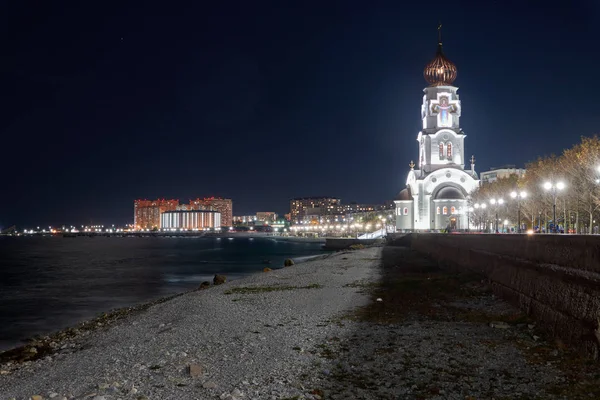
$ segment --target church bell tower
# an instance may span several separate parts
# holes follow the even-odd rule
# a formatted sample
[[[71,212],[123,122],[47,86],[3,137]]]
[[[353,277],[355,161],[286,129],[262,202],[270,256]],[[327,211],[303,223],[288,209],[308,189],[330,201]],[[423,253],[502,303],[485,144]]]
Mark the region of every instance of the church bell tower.
[[[464,134],[460,127],[461,103],[457,92],[458,88],[452,85],[457,76],[457,70],[456,65],[446,58],[443,52],[441,30],[441,24],[438,28],[438,45],[436,55],[426,66],[424,70],[424,78],[430,85],[424,89],[423,103],[421,107],[422,129],[417,138],[420,149],[420,156],[419,167],[423,172],[428,173],[444,167],[464,168],[465,157],[464,152]]]

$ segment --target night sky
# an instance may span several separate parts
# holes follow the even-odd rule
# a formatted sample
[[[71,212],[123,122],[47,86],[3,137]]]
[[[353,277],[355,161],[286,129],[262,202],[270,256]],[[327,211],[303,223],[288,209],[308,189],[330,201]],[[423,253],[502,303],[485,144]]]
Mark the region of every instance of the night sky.
[[[146,0],[142,2],[0,2],[2,23],[0,70],[2,109],[0,114],[1,162],[0,226],[30,227],[35,224],[132,223],[134,198],[189,198],[212,195],[232,198],[235,216],[263,211],[289,212],[289,198],[314,195],[338,196],[345,202],[380,203],[391,198],[404,187],[409,162],[418,156],[416,137],[421,126],[420,111],[424,87],[423,66],[435,56],[438,20],[442,20],[445,55],[458,66],[457,84],[462,102],[461,125],[466,134],[466,156],[475,155],[477,172],[505,164],[522,165],[540,155],[557,153],[579,141],[579,137],[600,132],[600,54],[598,48],[600,4],[594,0],[563,2],[559,8],[546,1],[424,1],[180,2]]]

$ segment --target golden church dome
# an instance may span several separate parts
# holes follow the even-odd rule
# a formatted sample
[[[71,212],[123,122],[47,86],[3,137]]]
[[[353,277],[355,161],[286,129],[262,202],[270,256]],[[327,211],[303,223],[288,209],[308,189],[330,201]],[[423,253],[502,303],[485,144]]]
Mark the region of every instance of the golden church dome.
[[[438,28],[439,34],[438,46],[435,58],[427,64],[424,70],[424,79],[432,86],[437,86],[452,85],[457,76],[457,70],[456,65],[446,58],[442,51],[441,28],[441,24]]]

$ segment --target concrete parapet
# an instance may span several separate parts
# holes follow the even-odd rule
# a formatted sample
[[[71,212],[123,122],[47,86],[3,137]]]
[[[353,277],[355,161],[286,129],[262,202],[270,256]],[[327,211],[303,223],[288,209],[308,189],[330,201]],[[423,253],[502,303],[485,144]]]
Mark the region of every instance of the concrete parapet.
[[[592,236],[536,235],[503,235],[419,234],[415,233],[392,239],[411,246],[415,250],[424,254],[453,269],[468,270],[480,273],[489,279],[494,292],[540,322],[543,327],[565,343],[572,345],[596,360],[599,356],[600,331],[600,237]]]

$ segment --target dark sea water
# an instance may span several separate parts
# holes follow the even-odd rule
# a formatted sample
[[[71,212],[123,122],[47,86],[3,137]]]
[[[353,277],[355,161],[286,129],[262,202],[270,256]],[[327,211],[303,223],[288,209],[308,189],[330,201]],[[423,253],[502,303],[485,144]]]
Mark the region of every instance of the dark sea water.
[[[47,334],[113,309],[137,304],[198,287],[202,281],[211,281],[215,273],[226,274],[230,280],[263,270],[265,260],[271,260],[270,268],[276,268],[283,265],[283,260],[321,254],[321,244],[280,241],[270,238],[132,238],[86,237],[69,238],[55,237],[0,237],[0,351],[19,345],[22,340],[37,334]]]

